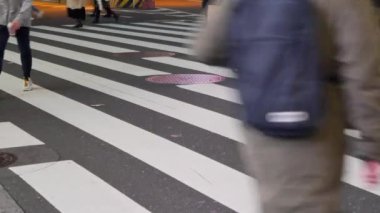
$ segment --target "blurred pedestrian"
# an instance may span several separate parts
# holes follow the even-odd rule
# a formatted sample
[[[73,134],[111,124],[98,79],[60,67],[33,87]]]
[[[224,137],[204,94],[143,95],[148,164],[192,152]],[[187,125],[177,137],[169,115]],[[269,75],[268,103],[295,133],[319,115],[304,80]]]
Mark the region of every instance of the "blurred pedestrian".
[[[85,8],[86,0],[67,0],[67,9],[68,17],[75,19],[76,23],[77,24],[72,27],[76,28],[80,28],[84,26],[83,25],[82,21],[84,21],[86,17],[86,13]]]
[[[208,4],[209,0],[202,0],[202,8],[206,8]]]
[[[44,13],[44,12],[38,9],[37,7],[33,6],[32,7],[32,17],[38,18],[42,18]]]
[[[352,154],[365,162],[363,168],[374,173],[378,167],[380,159],[380,63],[379,32],[373,11],[369,1],[323,0],[302,1],[298,0],[279,1],[257,0],[238,0],[231,21],[231,63],[239,73],[240,89],[247,117],[246,137],[247,143],[241,151],[242,156],[251,175],[257,178],[263,213],[340,213],[341,180],[344,151],[344,139],[345,115],[356,129],[360,130],[362,139],[352,147]]]
[[[117,22],[119,18],[119,15],[114,12],[111,8],[110,5],[109,0],[94,0],[95,10],[95,17],[93,23],[99,23],[100,16],[100,12],[104,9],[106,11],[106,15],[103,17],[109,17],[113,16],[113,17],[115,20]]]
[[[31,70],[32,66],[32,55],[30,45],[30,33],[32,4],[32,0],[0,0],[0,73],[3,66],[4,52],[10,35],[16,37],[21,56],[22,67],[24,79],[24,91],[28,91],[32,90]]]
[[[110,0],[105,0],[103,1],[102,1],[104,9],[106,12],[106,14],[102,17],[108,18],[113,17],[117,17],[118,19],[118,15],[111,9]]]

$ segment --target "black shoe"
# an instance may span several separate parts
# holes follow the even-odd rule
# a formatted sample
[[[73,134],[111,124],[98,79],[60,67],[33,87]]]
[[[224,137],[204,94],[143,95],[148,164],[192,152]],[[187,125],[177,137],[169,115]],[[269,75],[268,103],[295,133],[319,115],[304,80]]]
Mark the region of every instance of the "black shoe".
[[[72,27],[75,28],[79,28],[83,27],[83,24],[79,23],[81,24],[78,24]]]

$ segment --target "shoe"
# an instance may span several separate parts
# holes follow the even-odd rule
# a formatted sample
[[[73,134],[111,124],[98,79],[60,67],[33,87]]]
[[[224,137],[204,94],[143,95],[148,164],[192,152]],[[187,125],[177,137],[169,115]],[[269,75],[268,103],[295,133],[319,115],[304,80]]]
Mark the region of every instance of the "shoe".
[[[74,26],[72,27],[74,28],[79,28],[83,27],[83,24],[78,24]]]
[[[29,79],[24,79],[24,86],[23,91],[30,91],[34,88],[31,87],[33,87],[33,83],[31,79],[32,78],[27,78]]]

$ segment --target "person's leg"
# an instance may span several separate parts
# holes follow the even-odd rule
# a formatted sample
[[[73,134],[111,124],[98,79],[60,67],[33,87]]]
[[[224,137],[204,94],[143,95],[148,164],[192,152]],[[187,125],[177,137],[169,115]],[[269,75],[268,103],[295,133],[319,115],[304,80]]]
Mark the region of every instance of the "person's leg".
[[[79,28],[83,27],[83,25],[81,19],[77,18],[79,19],[76,19],[77,24],[73,27],[75,28]]]
[[[104,6],[104,8],[106,12],[107,13],[103,16],[107,18],[108,18],[112,16],[113,15],[112,10],[111,10],[109,1],[107,1],[103,0],[102,2]]]
[[[30,35],[29,37],[30,28],[28,27],[21,27],[16,33],[16,37],[17,39],[21,57],[22,67],[23,71],[24,79],[28,80],[30,78],[32,65],[32,55],[30,45]]]
[[[343,126],[342,111],[339,92],[334,89],[329,91],[329,100],[331,100],[328,113],[321,129],[313,138],[298,140],[288,140],[269,137],[252,128],[247,128],[246,135],[248,143],[241,151],[242,156],[245,163],[252,176],[256,178],[258,182],[258,188],[264,213],[336,213],[340,212],[340,181],[344,149],[343,140]]]
[[[90,17],[95,17],[95,10],[96,4],[96,0],[91,1],[93,2],[93,7],[94,5],[93,11],[90,15]]]
[[[95,10],[94,14],[95,12],[95,17],[93,23],[99,23],[100,15],[100,11],[99,6],[97,1],[95,0],[94,2],[95,6]]]
[[[4,53],[7,43],[9,36],[8,28],[5,26],[4,25],[0,25],[0,74],[1,72],[3,67],[3,63]]]
[[[114,17],[115,21],[118,21],[119,17],[115,12],[111,9],[110,4],[108,1],[105,1],[103,0],[103,4],[106,11],[106,16],[104,17],[110,17],[112,15]]]

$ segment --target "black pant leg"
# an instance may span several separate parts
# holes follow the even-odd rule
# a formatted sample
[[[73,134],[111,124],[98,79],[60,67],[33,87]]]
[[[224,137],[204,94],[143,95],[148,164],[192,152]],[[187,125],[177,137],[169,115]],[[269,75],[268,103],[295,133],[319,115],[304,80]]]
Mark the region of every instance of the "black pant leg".
[[[100,17],[100,12],[101,12],[99,8],[98,2],[95,0],[94,1],[94,6],[95,4],[94,13],[95,17],[94,22],[98,22]]]
[[[2,71],[3,65],[4,52],[6,47],[9,36],[9,34],[7,26],[1,25],[0,26],[0,72]]]
[[[18,46],[20,51],[22,66],[24,78],[26,79],[30,77],[32,66],[32,56],[30,44],[30,28],[28,27],[21,27],[16,33],[16,37],[18,42]]]
[[[112,15],[112,11],[110,7],[110,5],[108,1],[102,0],[102,3],[104,8],[106,12],[106,16],[111,16]]]

